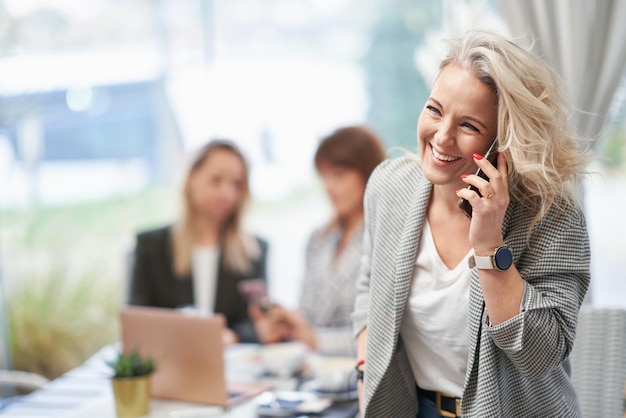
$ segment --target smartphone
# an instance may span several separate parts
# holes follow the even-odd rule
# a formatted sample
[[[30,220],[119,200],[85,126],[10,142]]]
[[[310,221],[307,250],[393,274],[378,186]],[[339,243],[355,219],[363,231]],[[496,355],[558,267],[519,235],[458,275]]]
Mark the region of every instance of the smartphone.
[[[494,140],[484,156],[493,166],[497,168],[497,163],[498,151],[497,153],[498,143],[497,138]],[[471,219],[472,215],[472,207],[470,203],[465,199],[461,198],[458,205],[461,210]],[[476,175],[488,181],[487,175],[479,168],[476,173]],[[475,187],[469,184],[468,189],[475,192],[482,197],[480,191]]]
[[[262,312],[266,314],[273,308],[277,306],[268,295],[267,285],[265,279],[255,278],[253,279],[248,279],[240,281],[237,286],[239,292],[245,301],[249,304],[257,304]]]
[[[237,286],[239,292],[243,299],[248,303],[258,303],[262,300],[268,297],[267,285],[265,280],[260,278],[254,278],[252,279],[246,279],[239,282]]]

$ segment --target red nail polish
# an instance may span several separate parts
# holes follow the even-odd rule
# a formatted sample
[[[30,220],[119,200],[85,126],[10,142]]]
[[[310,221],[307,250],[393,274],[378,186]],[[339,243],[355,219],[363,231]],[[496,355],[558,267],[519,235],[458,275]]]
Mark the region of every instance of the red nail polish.
[[[461,177],[463,179],[467,178],[469,175],[467,174],[461,174],[460,178]]]
[[[476,160],[482,160],[483,158],[480,154],[476,153],[474,153],[473,156]]]

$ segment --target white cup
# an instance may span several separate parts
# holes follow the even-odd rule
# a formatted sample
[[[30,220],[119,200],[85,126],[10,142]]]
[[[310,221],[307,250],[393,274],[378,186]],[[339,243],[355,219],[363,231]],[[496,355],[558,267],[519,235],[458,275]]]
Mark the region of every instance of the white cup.
[[[261,347],[260,355],[265,371],[281,376],[290,376],[302,370],[307,351],[307,346],[300,342],[287,342],[283,343],[269,344]]]
[[[311,367],[314,377],[317,389],[321,391],[334,392],[343,392],[351,390],[355,385],[355,369],[356,359],[349,357],[318,357],[311,361]]]

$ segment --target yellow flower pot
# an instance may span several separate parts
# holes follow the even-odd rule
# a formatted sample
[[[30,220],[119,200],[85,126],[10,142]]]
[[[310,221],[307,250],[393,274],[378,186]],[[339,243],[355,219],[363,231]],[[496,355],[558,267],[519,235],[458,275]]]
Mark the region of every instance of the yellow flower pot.
[[[112,378],[113,389],[117,418],[137,418],[149,414],[150,387],[150,375],[145,376],[117,378]]]

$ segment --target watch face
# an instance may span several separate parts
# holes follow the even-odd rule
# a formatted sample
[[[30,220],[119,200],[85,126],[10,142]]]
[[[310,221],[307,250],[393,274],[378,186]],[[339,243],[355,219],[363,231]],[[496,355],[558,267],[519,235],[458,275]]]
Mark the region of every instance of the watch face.
[[[502,270],[506,270],[511,267],[513,261],[513,257],[511,249],[505,246],[501,246],[496,252],[494,258],[495,263],[498,269]]]

